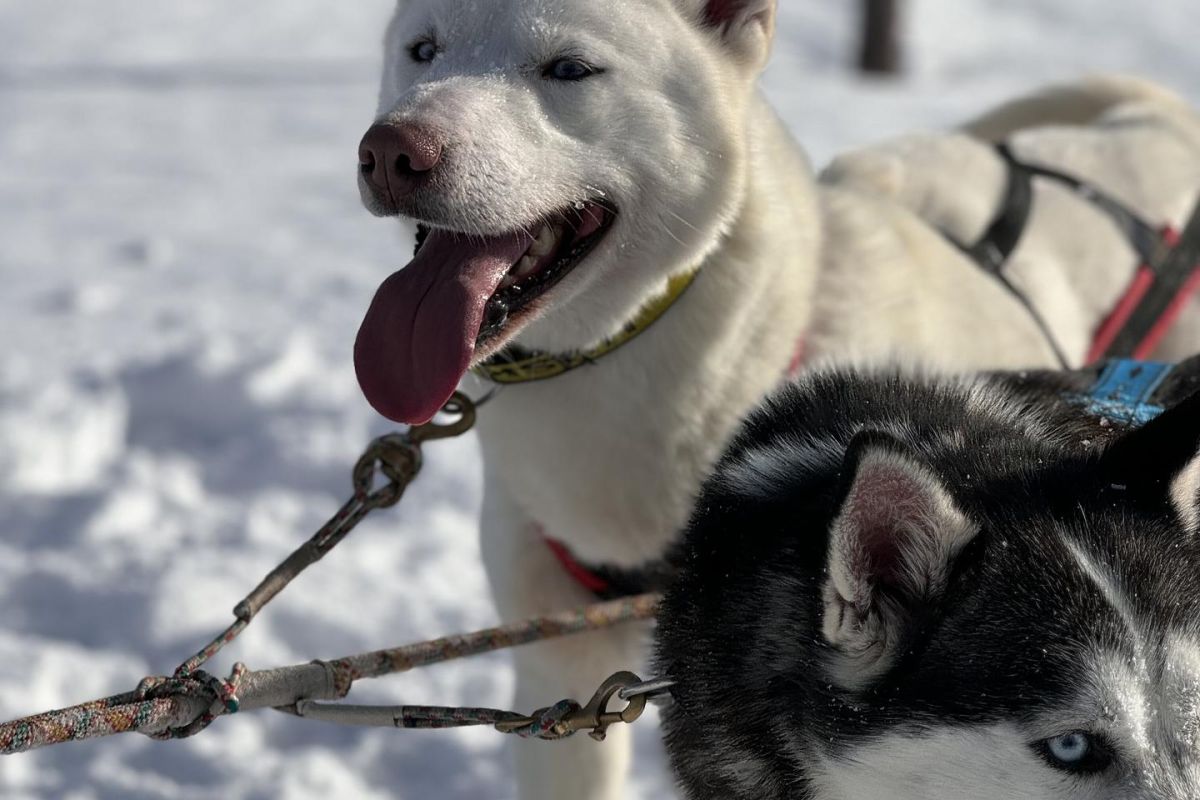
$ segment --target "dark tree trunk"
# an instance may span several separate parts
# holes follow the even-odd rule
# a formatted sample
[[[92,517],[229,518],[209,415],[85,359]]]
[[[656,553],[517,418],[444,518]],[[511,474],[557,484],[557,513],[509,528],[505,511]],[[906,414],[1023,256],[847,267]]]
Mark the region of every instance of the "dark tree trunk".
[[[900,0],[863,0],[863,36],[859,64],[864,72],[888,74],[898,72],[901,67],[900,36],[899,32]]]

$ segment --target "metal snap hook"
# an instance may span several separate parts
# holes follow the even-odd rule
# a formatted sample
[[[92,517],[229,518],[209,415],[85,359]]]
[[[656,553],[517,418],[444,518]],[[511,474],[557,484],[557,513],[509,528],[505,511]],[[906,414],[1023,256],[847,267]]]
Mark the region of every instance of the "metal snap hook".
[[[433,420],[411,428],[405,435],[413,443],[418,445],[424,442],[460,436],[472,428],[476,420],[476,404],[462,392],[456,391],[443,406],[440,413],[458,417],[449,423],[440,423]]]
[[[564,721],[573,731],[588,730],[590,737],[597,741],[603,741],[610,726],[623,723],[628,724],[635,722],[644,712],[647,700],[645,695],[639,695],[629,698],[627,707],[619,711],[608,711],[608,704],[613,697],[619,695],[623,689],[641,684],[641,678],[632,672],[622,671],[613,675],[604,682],[587,705],[575,713],[568,715]]]

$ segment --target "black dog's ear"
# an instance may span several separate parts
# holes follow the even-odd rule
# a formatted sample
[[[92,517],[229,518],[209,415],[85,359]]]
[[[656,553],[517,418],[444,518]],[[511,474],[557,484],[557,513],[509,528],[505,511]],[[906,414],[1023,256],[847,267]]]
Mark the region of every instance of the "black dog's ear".
[[[701,19],[703,25],[717,31],[726,45],[739,57],[756,67],[765,65],[774,33],[777,5],[777,0],[699,0]]]
[[[873,433],[860,434],[851,444],[846,461],[847,488],[840,509],[831,527],[823,601],[823,635],[836,653],[829,665],[832,678],[842,687],[853,690],[864,688],[893,665],[916,615],[945,591],[952,564],[965,545],[973,539],[978,530],[959,510],[944,483],[889,436]]]
[[[1200,391],[1163,413],[1155,419],[1121,437],[1106,450],[1101,458],[1102,478],[1108,488],[1120,493],[1136,504],[1160,508],[1165,498],[1176,511],[1184,525],[1192,532],[1200,532]]]

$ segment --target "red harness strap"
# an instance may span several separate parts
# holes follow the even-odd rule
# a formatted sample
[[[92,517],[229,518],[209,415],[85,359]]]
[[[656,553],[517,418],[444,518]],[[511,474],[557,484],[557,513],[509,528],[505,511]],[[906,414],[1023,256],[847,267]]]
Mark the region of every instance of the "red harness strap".
[[[1152,329],[1134,351],[1135,358],[1146,359],[1169,330],[1171,326],[1182,312],[1187,302],[1200,288],[1200,264],[1198,264],[1184,284],[1178,291],[1168,307],[1159,318]]]
[[[1153,225],[1114,197],[1095,186],[1056,169],[1019,159],[1004,142],[996,146],[997,155],[1007,164],[1010,179],[999,214],[975,244],[954,243],[983,270],[996,277],[1022,303],[1039,326],[1064,369],[1071,365],[1042,315],[1025,294],[1004,275],[1004,267],[1021,242],[1033,207],[1033,179],[1049,179],[1072,190],[1105,214],[1126,237],[1142,262],[1117,304],[1096,330],[1086,361],[1090,364],[1098,360],[1140,358],[1151,355],[1190,298],[1200,287],[1200,203],[1196,207],[1182,232]]]
[[[1150,265],[1142,264],[1112,311],[1098,327],[1085,363],[1091,364],[1103,358],[1123,331],[1154,285],[1158,275]],[[1200,288],[1200,264],[1197,264],[1189,276],[1180,286],[1170,302],[1128,354],[1133,359],[1145,359],[1150,356],[1182,312],[1187,302]],[[1168,248],[1174,249],[1181,244],[1181,234],[1172,227],[1167,227],[1162,234],[1163,241]]]
[[[1091,364],[1100,359],[1113,343],[1154,282],[1155,274],[1150,266],[1142,264],[1138,268],[1132,281],[1116,305],[1097,330],[1084,363]],[[1134,354],[1135,359],[1141,357]]]

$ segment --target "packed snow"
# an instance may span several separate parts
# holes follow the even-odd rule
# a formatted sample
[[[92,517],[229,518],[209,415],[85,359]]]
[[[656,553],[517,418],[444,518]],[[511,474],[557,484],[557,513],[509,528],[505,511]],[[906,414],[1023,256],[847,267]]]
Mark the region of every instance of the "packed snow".
[[[228,621],[233,603],[334,510],[348,491],[348,468],[367,439],[389,428],[360,397],[349,359],[354,333],[374,289],[411,251],[411,230],[361,211],[354,182],[356,143],[372,117],[378,51],[389,0],[313,1],[0,0],[0,520],[0,718],[7,719],[129,689],[144,675],[163,674]],[[767,91],[818,164],[840,149],[908,129],[944,126],[1009,94],[1045,81],[1100,70],[1132,71],[1165,81],[1200,102],[1200,50],[1193,41],[1194,0],[1134,4],[1118,0],[921,0],[911,3],[908,74],[899,82],[863,82],[847,68],[854,48],[856,3],[785,0]],[[6,798],[505,798],[513,795],[501,737],[486,730],[429,733],[350,729],[260,712],[220,720],[196,739],[163,744],[133,735],[0,759],[0,794]],[[476,445],[470,439],[430,447],[425,472],[400,509],[372,519],[272,605],[214,667],[224,672],[235,659],[263,668],[337,656],[494,624],[475,540],[480,486]],[[512,682],[508,661],[497,655],[359,685],[359,701],[506,705]],[[638,724],[634,798],[671,797],[655,725]]]

